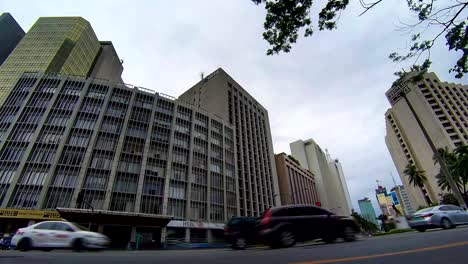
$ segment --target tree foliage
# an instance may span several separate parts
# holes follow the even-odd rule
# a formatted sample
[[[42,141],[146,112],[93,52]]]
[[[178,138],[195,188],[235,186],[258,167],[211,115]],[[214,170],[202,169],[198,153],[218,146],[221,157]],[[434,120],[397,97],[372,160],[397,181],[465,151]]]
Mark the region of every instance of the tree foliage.
[[[404,172],[404,174],[408,177],[409,181],[410,184],[416,187],[420,187],[418,188],[424,187],[424,183],[427,181],[427,177],[425,176],[425,172],[421,170],[418,170],[416,166],[412,164],[408,164],[405,169]]]
[[[431,0],[405,0],[409,9],[416,17],[417,22],[412,24],[403,24],[399,29],[409,34],[411,44],[405,54],[395,52],[390,54],[388,58],[397,63],[410,62],[410,68],[394,73],[400,77],[405,76],[409,71],[425,72],[431,67],[431,50],[443,34],[445,36],[447,49],[460,55],[456,63],[448,71],[454,73],[456,78],[462,78],[468,71],[468,19],[466,13],[468,4],[468,0],[447,0],[443,1]],[[262,37],[271,45],[266,54],[271,55],[290,51],[292,44],[296,43],[301,30],[303,30],[303,37],[309,37],[314,33],[311,18],[312,0],[251,0],[258,5],[264,3],[267,12],[264,24],[265,31]],[[347,8],[350,0],[327,0],[325,7],[318,13],[318,30],[332,30],[336,28],[341,12]],[[365,2],[365,0],[359,0],[363,10],[361,16],[384,0],[374,0],[374,2]]]
[[[440,204],[449,204],[459,206],[459,203],[454,195],[455,194],[449,193],[443,193],[445,194],[440,194],[441,198]]]
[[[468,194],[467,190],[468,180],[468,146],[464,145],[461,145],[452,152],[450,152],[448,148],[439,148],[438,151],[443,160],[447,166],[449,170],[450,175],[446,175],[441,171],[435,176],[438,184],[441,189],[449,192],[453,191],[448,181],[448,177],[452,177],[455,184],[462,196],[466,198]],[[437,164],[437,161],[434,156],[434,163]]]
[[[378,229],[377,225],[361,216],[360,214],[353,210],[351,215],[359,226],[360,226],[362,231],[367,232],[374,232],[378,230]]]

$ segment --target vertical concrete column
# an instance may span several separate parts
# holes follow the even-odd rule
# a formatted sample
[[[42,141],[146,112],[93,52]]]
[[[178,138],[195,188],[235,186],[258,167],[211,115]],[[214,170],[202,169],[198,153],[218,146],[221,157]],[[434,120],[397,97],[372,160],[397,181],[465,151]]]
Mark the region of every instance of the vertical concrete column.
[[[131,229],[130,243],[131,242],[136,242],[136,226],[132,226]]]
[[[186,243],[190,243],[190,228],[186,228],[185,231],[185,241]]]
[[[113,161],[106,192],[105,197],[103,208],[104,210],[108,210],[110,206],[112,195],[114,182],[117,174],[118,166],[120,161],[120,157],[123,147],[127,131],[129,120],[132,112],[135,99],[138,90],[133,90],[132,93],[130,102],[128,106],[122,129],[117,145]]]
[[[161,234],[160,238],[161,236],[160,242],[163,248],[166,246],[166,242],[167,230],[166,228],[162,228],[161,230]]]
[[[208,243],[212,243],[213,242],[213,238],[212,231],[211,229],[207,229],[207,241]]]
[[[162,214],[167,216],[168,206],[168,199],[169,191],[170,177],[172,169],[172,158],[174,138],[174,134],[176,121],[177,109],[178,106],[177,101],[174,101],[173,118],[172,120],[170,136],[169,141],[169,148],[168,152],[166,168],[165,173],[165,181],[164,185],[163,202]]]

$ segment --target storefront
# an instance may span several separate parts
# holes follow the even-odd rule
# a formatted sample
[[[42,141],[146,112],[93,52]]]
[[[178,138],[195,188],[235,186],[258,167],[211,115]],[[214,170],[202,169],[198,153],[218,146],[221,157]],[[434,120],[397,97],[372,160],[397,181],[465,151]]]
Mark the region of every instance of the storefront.
[[[167,225],[167,243],[174,243],[181,242],[197,244],[200,243],[224,243],[224,223],[217,223],[198,221],[187,221],[171,220]]]
[[[41,221],[62,220],[61,216],[57,211],[43,210],[37,210],[15,209],[0,209],[0,233],[8,234],[16,232],[17,229],[28,226],[30,224]]]

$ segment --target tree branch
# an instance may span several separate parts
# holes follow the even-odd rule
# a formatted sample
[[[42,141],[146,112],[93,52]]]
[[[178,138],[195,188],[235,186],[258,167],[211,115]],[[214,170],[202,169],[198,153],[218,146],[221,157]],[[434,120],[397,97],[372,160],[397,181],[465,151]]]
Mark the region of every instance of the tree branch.
[[[384,0],[379,0],[370,4],[365,3],[364,0],[360,0],[360,2],[362,6],[365,10],[360,14],[358,15],[361,16],[371,9],[378,4]]]

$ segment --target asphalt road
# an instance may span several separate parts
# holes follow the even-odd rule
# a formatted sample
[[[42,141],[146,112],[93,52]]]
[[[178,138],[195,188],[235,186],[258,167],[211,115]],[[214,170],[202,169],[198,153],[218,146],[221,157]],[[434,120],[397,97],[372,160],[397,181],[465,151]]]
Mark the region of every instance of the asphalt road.
[[[241,251],[236,251],[229,249],[181,250],[141,251],[112,251],[81,253],[59,250],[50,252],[34,251],[27,252],[9,251],[0,251],[0,263],[5,264],[16,263],[45,263],[49,264],[62,263],[70,264],[113,263],[135,263],[139,264],[152,263],[186,264],[205,263],[282,263],[305,264],[343,263],[352,264],[365,264],[372,263],[387,264],[396,263],[400,264],[409,263],[417,263],[430,264],[434,263],[461,264],[468,264],[468,228],[458,228],[450,230],[435,230],[422,233],[413,232],[380,237],[363,238],[358,241],[349,243],[340,242],[333,244],[297,245],[293,248],[272,250],[264,248],[253,248]]]

